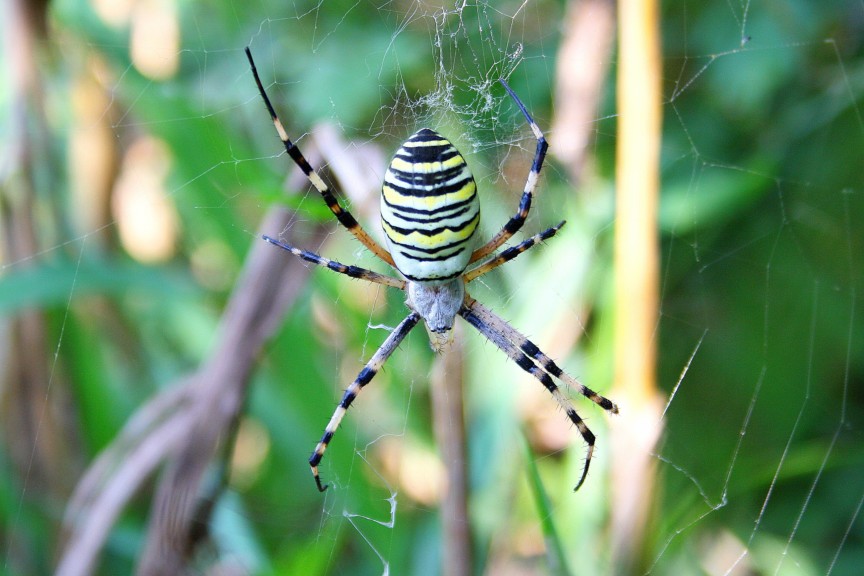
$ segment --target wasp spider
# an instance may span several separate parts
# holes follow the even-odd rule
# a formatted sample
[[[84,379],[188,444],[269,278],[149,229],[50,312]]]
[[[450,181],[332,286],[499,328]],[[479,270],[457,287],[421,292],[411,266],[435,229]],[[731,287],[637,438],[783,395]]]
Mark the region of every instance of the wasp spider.
[[[526,119],[537,140],[536,152],[517,211],[493,238],[478,248],[474,248],[475,232],[479,224],[480,210],[475,181],[463,157],[447,139],[428,128],[421,129],[401,145],[385,172],[381,198],[381,215],[387,250],[376,243],[344,207],[290,139],[276,114],[258,75],[250,50],[245,49],[257,87],[288,155],[304,173],[341,224],[379,258],[397,270],[404,279],[392,277],[354,266],[337,262],[266,236],[265,240],[309,262],[352,277],[403,290],[410,313],[390,334],[345,392],[309,460],[317,487],[322,492],[328,488],[320,479],[318,466],[344,415],[364,386],[368,384],[409,332],[423,319],[428,332],[432,349],[439,352],[450,342],[455,316],[461,316],[500,349],[521,368],[535,377],[551,394],[577,428],[587,445],[587,454],[582,474],[574,490],[578,490],[586,478],[596,438],[552,379],[559,379],[607,411],[618,413],[615,403],[588,388],[566,373],[533,343],[467,293],[465,285],[558,233],[564,221],[494,255],[496,251],[522,227],[527,217],[547,149],[547,141],[522,102],[505,82],[500,82]],[[468,270],[470,264],[483,262]]]

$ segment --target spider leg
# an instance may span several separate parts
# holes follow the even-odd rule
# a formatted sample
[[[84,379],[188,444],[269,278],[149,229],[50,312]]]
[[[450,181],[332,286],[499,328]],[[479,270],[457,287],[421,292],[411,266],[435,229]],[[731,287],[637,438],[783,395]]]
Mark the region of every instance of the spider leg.
[[[324,492],[329,485],[322,485],[318,470],[318,466],[334,434],[346,412],[364,386],[370,382],[393,352],[420,319],[420,315],[413,311],[395,329],[382,344],[345,392],[325,429],[323,436],[316,446],[309,460],[310,466],[317,486],[320,492]]]
[[[572,404],[550,377],[550,368],[541,363],[540,367],[526,355],[521,344],[525,343],[530,344],[529,349],[533,351],[536,347],[525,338],[517,333],[518,337],[517,343],[511,341],[513,329],[502,331],[499,324],[507,324],[468,295],[459,314],[502,351],[521,368],[539,380],[552,395],[578,430],[587,445],[586,459],[581,477],[573,491],[578,490],[585,481],[593,454],[595,442],[595,436],[590,430],[578,414]],[[560,374],[564,374],[550,360],[551,368]]]
[[[263,239],[268,242],[285,250],[304,260],[350,277],[365,280],[369,282],[380,284],[400,289],[404,289],[406,281],[380,274],[370,270],[351,265],[347,265],[340,263],[306,250],[300,249],[275,239],[269,236],[264,235]]]
[[[485,322],[515,345],[528,356],[538,362],[546,372],[564,382],[569,386],[602,408],[614,414],[618,414],[619,410],[615,403],[592,390],[565,372],[549,357],[539,349],[536,345],[505,321],[490,310],[475,300],[470,299],[470,305],[473,311],[483,318]]]
[[[363,244],[379,258],[390,265],[395,267],[391,255],[373,239],[362,227],[350,212],[341,205],[328,186],[315,170],[311,166],[297,146],[289,138],[268,97],[258,74],[250,49],[246,46],[245,51],[259,92],[267,108],[280,139],[290,157],[320,194],[328,207],[341,224]]]
[[[479,266],[465,273],[463,277],[465,282],[467,283],[488,272],[513,259],[534,246],[554,236],[566,222],[562,221],[557,225],[552,227],[529,238],[518,245],[505,249],[502,253]]]
[[[473,252],[469,262],[474,262],[481,259],[490,254],[503,244],[522,227],[529,213],[533,195],[546,154],[548,144],[543,133],[531,116],[526,107],[505,81],[501,78],[500,82],[519,108],[526,119],[537,141],[535,154],[517,211],[496,235],[488,242]]]

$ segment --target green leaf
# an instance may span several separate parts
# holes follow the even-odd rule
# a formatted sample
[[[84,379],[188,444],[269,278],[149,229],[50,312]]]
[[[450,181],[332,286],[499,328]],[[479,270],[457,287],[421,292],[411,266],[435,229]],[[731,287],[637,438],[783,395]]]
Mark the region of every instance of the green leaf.
[[[553,517],[553,507],[540,477],[533,452],[527,439],[523,436],[526,461],[528,470],[529,482],[534,500],[538,510],[538,515],[546,544],[546,554],[549,566],[549,573],[561,576],[569,576],[571,572],[567,565],[566,558]]]

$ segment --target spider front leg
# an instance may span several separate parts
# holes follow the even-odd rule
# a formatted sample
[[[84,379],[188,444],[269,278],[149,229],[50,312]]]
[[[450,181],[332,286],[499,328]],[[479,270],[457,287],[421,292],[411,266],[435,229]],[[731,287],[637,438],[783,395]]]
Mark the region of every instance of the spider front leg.
[[[389,357],[420,319],[420,315],[412,311],[396,328],[382,344],[345,392],[340,402],[325,429],[323,436],[316,446],[309,460],[310,465],[318,490],[323,493],[328,487],[326,484],[322,485],[318,470],[318,466],[335,432],[348,409],[363,387],[371,381]]]
[[[582,474],[573,491],[577,491],[585,481],[593,454],[595,442],[595,436],[580,417],[567,397],[563,394],[550,375],[560,378],[569,384],[575,382],[581,393],[605,409],[617,414],[618,410],[615,404],[592,391],[564,373],[558,366],[525,337],[520,334],[500,318],[466,294],[465,301],[459,314],[502,351],[521,368],[539,380],[565,412],[577,429],[587,445],[586,459]]]
[[[473,252],[469,262],[475,262],[490,254],[503,244],[518,231],[522,228],[530,210],[533,194],[536,187],[546,154],[548,148],[548,144],[543,133],[531,116],[526,107],[505,81],[501,78],[500,82],[519,108],[529,125],[537,141],[535,154],[517,211],[498,233],[487,243]]]
[[[350,212],[341,205],[326,183],[312,167],[294,142],[292,142],[282,124],[266,92],[258,74],[250,49],[246,46],[245,50],[255,82],[286,152],[320,194],[328,207],[341,224],[365,246],[379,258],[390,265],[394,265],[391,255],[373,239],[362,227]]]
[[[503,251],[497,256],[480,265],[473,269],[466,272],[463,277],[466,284],[473,280],[512,260],[529,249],[552,237],[564,226],[565,222],[563,221],[558,224],[542,232],[536,234],[517,245],[508,248]]]

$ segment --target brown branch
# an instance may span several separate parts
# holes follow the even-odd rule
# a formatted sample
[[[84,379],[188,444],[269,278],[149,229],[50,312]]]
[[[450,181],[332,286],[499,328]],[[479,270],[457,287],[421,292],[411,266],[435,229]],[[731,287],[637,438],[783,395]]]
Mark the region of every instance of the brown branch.
[[[82,576],[93,571],[100,551],[120,513],[139,487],[163,463],[167,463],[153,502],[147,541],[138,568],[138,574],[147,575],[181,573],[206,529],[215,494],[202,488],[205,472],[220,456],[224,458],[245,403],[249,379],[264,343],[278,328],[309,274],[309,267],[299,259],[291,258],[263,242],[253,242],[252,249],[222,319],[213,352],[199,370],[151,400],[132,417],[114,442],[106,448],[81,479],[67,509],[64,522],[68,537],[55,573],[61,576]],[[260,229],[270,234],[284,232],[291,241],[301,227],[285,210],[275,209],[268,214]],[[326,234],[326,227],[316,226],[311,237],[302,241],[320,245]],[[306,181],[300,176],[290,187],[299,189]],[[310,162],[320,161],[310,149]]]
[[[472,574],[472,542],[468,512],[468,473],[463,401],[463,339],[461,324],[455,324],[456,334],[451,346],[436,357],[431,378],[431,393],[433,408],[434,431],[444,466],[444,478],[441,509],[443,541],[442,573],[454,576],[466,576]]]
[[[220,335],[212,355],[199,371],[153,399],[136,413],[115,441],[101,454],[81,480],[67,510],[65,522],[69,537],[57,569],[57,575],[71,576],[91,574],[99,552],[119,514],[143,482],[167,459],[170,463],[157,491],[154,502],[147,548],[139,567],[139,574],[176,574],[187,559],[190,546],[195,544],[195,521],[201,479],[222,440],[243,408],[249,379],[262,346],[278,326],[306,279],[309,270],[301,261],[290,258],[262,242],[254,244],[240,280],[231,297],[219,331]],[[269,232],[285,229],[290,217],[284,210],[276,209],[269,214],[261,228]],[[317,230],[318,237],[323,239],[323,230]]]
[[[234,441],[229,432],[233,430],[245,404],[249,380],[255,365],[255,360],[267,338],[275,331],[305,281],[308,271],[300,261],[288,258],[262,242],[255,244],[241,279],[228,305],[220,327],[218,343],[208,361],[189,383],[191,398],[188,408],[181,412],[183,437],[158,486],[153,505],[146,547],[137,570],[139,575],[177,574],[182,572],[201,536],[199,506],[208,504],[201,500],[202,481],[223,442]],[[265,220],[264,231],[282,230],[288,223],[283,214],[273,214]]]

